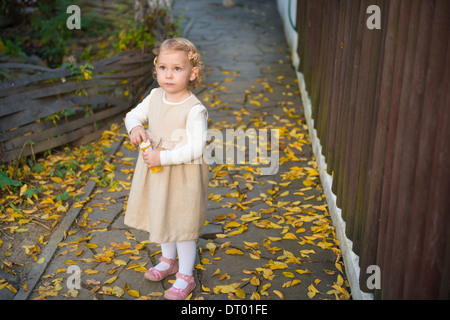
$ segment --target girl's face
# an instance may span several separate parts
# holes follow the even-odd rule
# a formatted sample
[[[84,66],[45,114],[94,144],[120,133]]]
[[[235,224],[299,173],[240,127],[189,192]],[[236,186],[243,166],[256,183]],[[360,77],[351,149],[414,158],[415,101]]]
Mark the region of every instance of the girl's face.
[[[189,82],[195,80],[198,71],[196,67],[193,67],[189,61],[185,52],[172,50],[161,50],[158,56],[156,68],[158,84],[166,91],[166,99],[172,102],[176,102],[184,100],[190,94],[188,88]]]

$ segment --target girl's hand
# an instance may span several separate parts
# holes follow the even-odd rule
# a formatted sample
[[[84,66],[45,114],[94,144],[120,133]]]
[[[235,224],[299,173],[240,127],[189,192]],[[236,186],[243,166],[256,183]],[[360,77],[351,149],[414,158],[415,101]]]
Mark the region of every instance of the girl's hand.
[[[130,140],[133,144],[138,145],[140,144],[142,140],[145,141],[149,139],[149,138],[145,129],[141,126],[135,126],[130,132]]]
[[[148,168],[156,167],[161,166],[160,155],[160,151],[158,150],[148,151],[148,150],[143,153],[143,157],[144,161],[147,165]]]

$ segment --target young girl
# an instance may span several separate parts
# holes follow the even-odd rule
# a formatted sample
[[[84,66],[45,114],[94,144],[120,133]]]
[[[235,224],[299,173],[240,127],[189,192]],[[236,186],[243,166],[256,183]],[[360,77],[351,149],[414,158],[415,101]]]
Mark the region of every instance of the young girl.
[[[137,145],[148,139],[152,140],[153,151],[141,152],[138,158],[132,182],[125,218],[125,224],[131,227],[150,232],[150,242],[161,243],[162,255],[158,264],[147,271],[145,277],[152,281],[159,281],[176,272],[176,280],[173,285],[165,294],[166,299],[185,299],[196,286],[192,275],[196,256],[196,242],[205,221],[207,204],[207,191],[209,174],[208,167],[201,158],[206,144],[207,120],[208,114],[206,109],[190,90],[200,84],[203,67],[199,52],[191,42],[183,38],[165,40],[154,52],[156,56],[154,62],[157,81],[160,87],[152,90],[146,98],[126,115],[125,123],[131,142]],[[153,173],[150,169],[161,165],[163,170]],[[148,124],[148,130],[143,129],[143,124]],[[178,253],[178,262],[175,260]]]

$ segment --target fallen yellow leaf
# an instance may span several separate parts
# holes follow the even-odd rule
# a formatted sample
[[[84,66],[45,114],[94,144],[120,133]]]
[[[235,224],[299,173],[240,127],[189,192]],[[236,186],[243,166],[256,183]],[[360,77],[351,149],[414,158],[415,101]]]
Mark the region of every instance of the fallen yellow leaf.
[[[216,249],[216,245],[214,243],[210,242],[209,241],[206,245],[206,248],[210,250],[211,257],[212,256],[213,256]]]
[[[245,297],[246,295],[244,290],[240,288],[236,288],[236,289],[235,293],[238,298],[245,299]]]
[[[51,181],[52,180],[57,183],[58,183],[62,182],[62,178],[58,177],[51,177]]]
[[[103,284],[110,284],[114,282],[118,277],[119,276],[115,276],[105,281]]]
[[[233,248],[234,249],[229,249],[225,251],[227,253],[225,254],[234,255],[243,255],[243,252],[241,250]]]
[[[295,240],[299,240],[298,239],[295,235],[296,234],[290,233],[286,233],[283,237],[283,239]]]
[[[118,259],[114,259],[114,261],[113,261],[116,265],[120,266],[124,266],[128,264],[123,260]]]
[[[137,272],[143,273],[147,272],[147,269],[145,267],[141,266],[142,267],[137,267],[133,269]]]
[[[309,180],[305,180],[301,183],[304,183],[302,184],[308,187],[314,184],[313,183],[313,182]]]
[[[251,284],[255,286],[256,286],[260,285],[260,281],[255,275],[250,281]]]
[[[259,254],[257,254],[249,253],[249,255],[252,259],[259,260],[260,258]]]
[[[228,222],[224,227],[225,228],[233,228],[241,226],[241,224],[235,221],[230,221],[232,222]]]
[[[139,298],[140,297],[140,293],[136,290],[128,290],[128,294],[133,297]]]
[[[17,293],[17,290],[11,285],[13,284],[9,284],[5,287],[8,288],[11,292],[16,293]]]
[[[245,245],[254,249],[258,249],[259,247],[259,243],[257,242],[250,242],[244,241],[244,243]]]
[[[224,285],[219,285],[213,288],[213,290],[215,294],[222,293],[230,293],[230,292],[234,293],[236,290],[236,288],[241,284],[239,283],[232,283],[234,284]]]
[[[195,269],[197,269],[205,271],[206,270],[202,264],[197,264],[195,267]]]
[[[260,292],[261,292],[262,295],[267,296],[269,295],[267,291],[270,287],[271,289],[271,283],[266,283],[268,284],[263,285],[263,287]]]
[[[307,294],[310,299],[311,299],[318,293],[320,293],[314,286],[312,283],[308,288],[308,292]]]
[[[291,272],[283,272],[283,275],[286,277],[291,278],[295,278],[294,274]]]
[[[273,290],[273,294],[274,292],[279,298],[283,300],[284,298],[283,292],[282,294],[281,292],[277,290]]]
[[[261,104],[259,101],[252,99],[250,99],[249,102],[251,104],[258,106],[258,107],[262,105]]]
[[[297,270],[294,270],[300,274],[305,274],[312,273],[310,271],[306,269],[306,270],[295,269]]]
[[[211,292],[211,289],[208,288],[203,285],[202,286],[202,290],[206,292]]]
[[[20,189],[20,196],[22,196],[24,192],[26,192],[28,187],[27,184],[24,184]]]
[[[253,292],[251,296],[250,300],[260,300],[260,296],[259,293],[255,292]]]
[[[84,271],[86,274],[96,274],[100,271],[96,270],[88,269]]]
[[[301,281],[297,279],[293,279],[295,280],[289,281],[287,282],[282,285],[283,288],[292,286],[300,283]]]

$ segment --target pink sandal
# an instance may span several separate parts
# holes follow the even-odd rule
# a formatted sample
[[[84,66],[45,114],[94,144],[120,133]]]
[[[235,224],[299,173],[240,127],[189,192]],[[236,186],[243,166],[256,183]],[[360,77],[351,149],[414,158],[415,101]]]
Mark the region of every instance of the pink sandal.
[[[167,277],[168,276],[174,274],[178,272],[178,262],[174,259],[168,259],[162,256],[159,259],[159,261],[169,264],[169,268],[166,270],[162,271],[155,269],[157,268],[152,267],[144,274],[145,278],[151,281],[160,281]]]
[[[177,278],[180,278],[187,282],[187,286],[185,289],[181,289],[175,288],[173,286],[167,290],[164,296],[166,299],[171,300],[185,300],[188,296],[194,289],[196,286],[195,280],[193,276],[190,276],[182,274],[178,272],[176,275]]]

